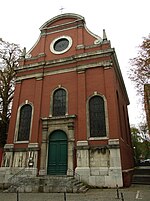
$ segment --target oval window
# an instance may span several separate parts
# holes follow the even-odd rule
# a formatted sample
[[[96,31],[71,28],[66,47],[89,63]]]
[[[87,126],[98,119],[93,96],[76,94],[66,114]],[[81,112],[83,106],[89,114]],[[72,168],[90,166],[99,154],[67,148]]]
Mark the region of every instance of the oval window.
[[[66,38],[62,38],[58,40],[57,40],[54,45],[54,49],[55,51],[59,51],[59,52],[63,51],[68,47],[69,43],[69,42]]]
[[[71,37],[67,36],[61,36],[61,37],[54,39],[50,45],[50,49],[52,53],[53,52],[55,54],[60,54],[64,53],[69,50],[72,45],[72,41]]]

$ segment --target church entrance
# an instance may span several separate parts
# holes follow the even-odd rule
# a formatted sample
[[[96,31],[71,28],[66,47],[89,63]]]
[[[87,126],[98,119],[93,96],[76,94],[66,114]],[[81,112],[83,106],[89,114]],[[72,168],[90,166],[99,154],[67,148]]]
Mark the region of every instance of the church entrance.
[[[58,131],[54,131],[49,137],[49,144],[48,155],[48,159],[47,174],[50,175],[65,175],[67,174],[67,170],[68,154],[68,143],[66,134],[62,131],[60,130],[56,130]]]

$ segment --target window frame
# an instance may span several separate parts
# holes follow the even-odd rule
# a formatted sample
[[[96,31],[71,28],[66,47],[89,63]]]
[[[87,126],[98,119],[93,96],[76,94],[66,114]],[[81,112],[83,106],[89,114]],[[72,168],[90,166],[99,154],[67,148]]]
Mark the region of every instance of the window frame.
[[[86,106],[87,118],[87,139],[92,140],[103,140],[108,139],[109,133],[108,117],[107,104],[107,102],[105,96],[97,92],[93,92],[95,93],[93,94],[88,98]],[[90,128],[90,116],[89,105],[90,101],[93,97],[97,96],[98,96],[102,98],[104,102],[104,109],[105,121],[105,125],[106,131],[105,136],[99,136],[91,137]]]
[[[72,46],[73,42],[71,37],[70,36],[62,35],[62,36],[55,38],[50,44],[50,51],[55,54],[62,54],[68,51]],[[68,45],[64,50],[60,51],[55,50],[54,45],[55,47],[55,45],[59,40],[63,39],[62,40],[64,39],[68,41]]]
[[[58,87],[53,90],[50,98],[50,109],[49,116],[52,117],[56,117],[56,118],[61,116],[65,116],[68,115],[68,92],[63,86],[62,88],[60,84]],[[64,115],[60,115],[56,116],[53,115],[53,107],[54,99],[54,95],[57,90],[64,90],[66,93],[66,110]]]
[[[17,144],[22,143],[28,143],[30,140],[31,136],[32,124],[33,118],[33,114],[34,110],[33,112],[34,109],[33,104],[27,101],[26,102],[20,105],[18,109],[17,116],[16,124],[15,129],[14,143],[19,143]],[[18,142],[19,126],[20,120],[21,108],[25,106],[26,105],[30,105],[32,109],[31,112],[31,116],[30,127],[29,136],[28,140],[19,140]]]

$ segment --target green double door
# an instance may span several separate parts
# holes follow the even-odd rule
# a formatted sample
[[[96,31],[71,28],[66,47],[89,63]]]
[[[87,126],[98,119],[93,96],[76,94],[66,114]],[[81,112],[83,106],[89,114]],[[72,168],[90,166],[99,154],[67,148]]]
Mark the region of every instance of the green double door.
[[[61,130],[57,130],[50,135],[49,140],[48,160],[47,173],[49,175],[65,175],[67,174],[67,170],[68,154],[68,145],[67,138],[66,134],[62,131]]]

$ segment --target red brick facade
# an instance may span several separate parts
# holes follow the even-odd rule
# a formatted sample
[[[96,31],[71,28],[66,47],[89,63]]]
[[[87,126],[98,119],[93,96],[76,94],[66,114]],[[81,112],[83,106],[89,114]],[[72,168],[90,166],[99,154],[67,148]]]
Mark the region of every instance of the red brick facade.
[[[39,39],[30,51],[25,55],[23,55],[20,61],[20,66],[16,69],[17,75],[16,85],[12,111],[12,115],[10,123],[7,143],[5,147],[6,158],[1,166],[14,167],[27,167],[29,158],[33,158],[34,166],[37,170],[37,174],[43,175],[48,174],[47,170],[50,147],[49,141],[51,134],[58,130],[62,131],[66,134],[68,146],[67,157],[67,175],[70,169],[81,175],[82,180],[93,186],[108,186],[113,187],[117,184],[126,186],[130,185],[133,166],[133,153],[131,143],[127,106],[129,102],[127,94],[117,59],[115,51],[108,40],[104,30],[102,38],[92,33],[86,28],[84,17],[74,14],[64,14],[55,17],[45,23],[40,29],[41,33]],[[105,136],[90,137],[89,106],[89,102],[93,96],[101,97],[104,104],[104,111],[106,132]],[[32,106],[32,111],[29,138],[27,141],[17,141],[21,109],[26,104]],[[66,94],[66,110],[65,115],[53,117],[53,101],[54,94],[57,89],[63,89]],[[70,45],[62,50],[63,46],[59,46],[57,50],[54,45],[60,40],[66,40]],[[97,179],[102,182],[96,182]]]

